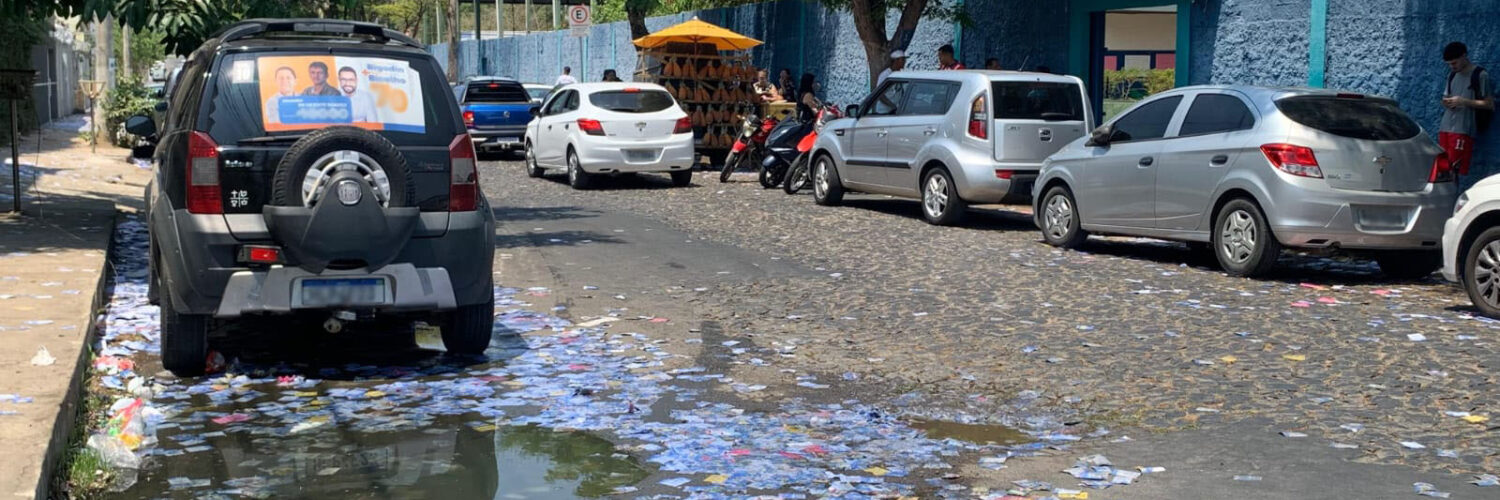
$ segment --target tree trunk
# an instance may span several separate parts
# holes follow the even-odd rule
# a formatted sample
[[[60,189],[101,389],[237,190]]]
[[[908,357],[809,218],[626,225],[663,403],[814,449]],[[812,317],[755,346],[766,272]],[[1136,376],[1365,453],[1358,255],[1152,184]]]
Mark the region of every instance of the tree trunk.
[[[626,11],[629,25],[631,30],[631,39],[635,40],[650,34],[650,32],[645,23],[647,15],[647,9],[641,8],[632,8],[627,5]]]
[[[875,87],[879,73],[889,67],[889,40],[885,32],[885,12],[879,8],[872,8],[872,0],[852,0],[849,8],[853,18],[857,33],[866,52],[869,71],[869,82],[872,92]]]
[[[458,82],[460,73],[459,70],[459,45],[460,41],[459,30],[459,0],[449,0],[449,8],[447,13],[448,19],[447,31],[448,47],[448,78],[450,82]]]

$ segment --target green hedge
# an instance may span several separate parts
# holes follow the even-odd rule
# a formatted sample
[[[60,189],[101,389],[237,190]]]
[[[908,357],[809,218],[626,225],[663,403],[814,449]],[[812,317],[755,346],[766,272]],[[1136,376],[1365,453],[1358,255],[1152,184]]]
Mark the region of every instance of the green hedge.
[[[105,115],[104,122],[107,139],[113,144],[123,147],[132,147],[136,138],[123,130],[124,122],[129,118],[136,115],[153,116],[156,101],[139,77],[131,76],[122,78],[116,82],[116,87],[108,93],[102,104]]]
[[[1104,71],[1105,93],[1105,99],[1140,99],[1153,94],[1172,89],[1175,85],[1175,69],[1123,69],[1121,70],[1108,70]]]

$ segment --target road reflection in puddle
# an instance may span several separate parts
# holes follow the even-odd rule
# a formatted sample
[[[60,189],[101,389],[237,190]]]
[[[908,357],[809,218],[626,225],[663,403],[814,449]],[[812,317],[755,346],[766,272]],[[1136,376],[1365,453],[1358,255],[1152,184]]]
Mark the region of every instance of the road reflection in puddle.
[[[558,432],[535,426],[473,428],[457,420],[439,419],[433,429],[392,433],[324,432],[304,437],[258,437],[223,436],[207,439],[214,452],[160,458],[159,465],[144,472],[139,484],[125,492],[120,498],[158,498],[183,492],[185,478],[218,477],[238,478],[223,482],[241,496],[256,498],[286,497],[391,498],[536,498],[557,499],[598,497],[646,478],[649,472],[604,439],[581,432]]]

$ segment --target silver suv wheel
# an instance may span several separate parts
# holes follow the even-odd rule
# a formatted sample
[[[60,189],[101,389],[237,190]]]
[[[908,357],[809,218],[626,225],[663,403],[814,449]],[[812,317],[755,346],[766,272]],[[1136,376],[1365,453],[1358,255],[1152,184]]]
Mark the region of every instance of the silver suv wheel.
[[[381,206],[388,206],[391,198],[390,178],[379,163],[369,156],[361,152],[349,150],[339,150],[324,155],[315,160],[303,178],[300,195],[304,207],[314,207],[328,190],[328,183],[336,173],[346,171],[356,172],[368,183]]]
[[[947,207],[949,200],[947,179],[942,175],[930,175],[926,184],[926,188],[923,193],[923,206],[930,218],[936,219],[942,216]]]

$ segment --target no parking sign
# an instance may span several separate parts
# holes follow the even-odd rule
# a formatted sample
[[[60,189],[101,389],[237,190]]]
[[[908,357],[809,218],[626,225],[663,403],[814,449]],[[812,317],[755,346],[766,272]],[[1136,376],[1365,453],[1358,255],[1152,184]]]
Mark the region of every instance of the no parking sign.
[[[576,37],[583,37],[587,36],[592,22],[589,6],[585,5],[573,5],[568,7],[567,18],[570,28],[571,36]]]

